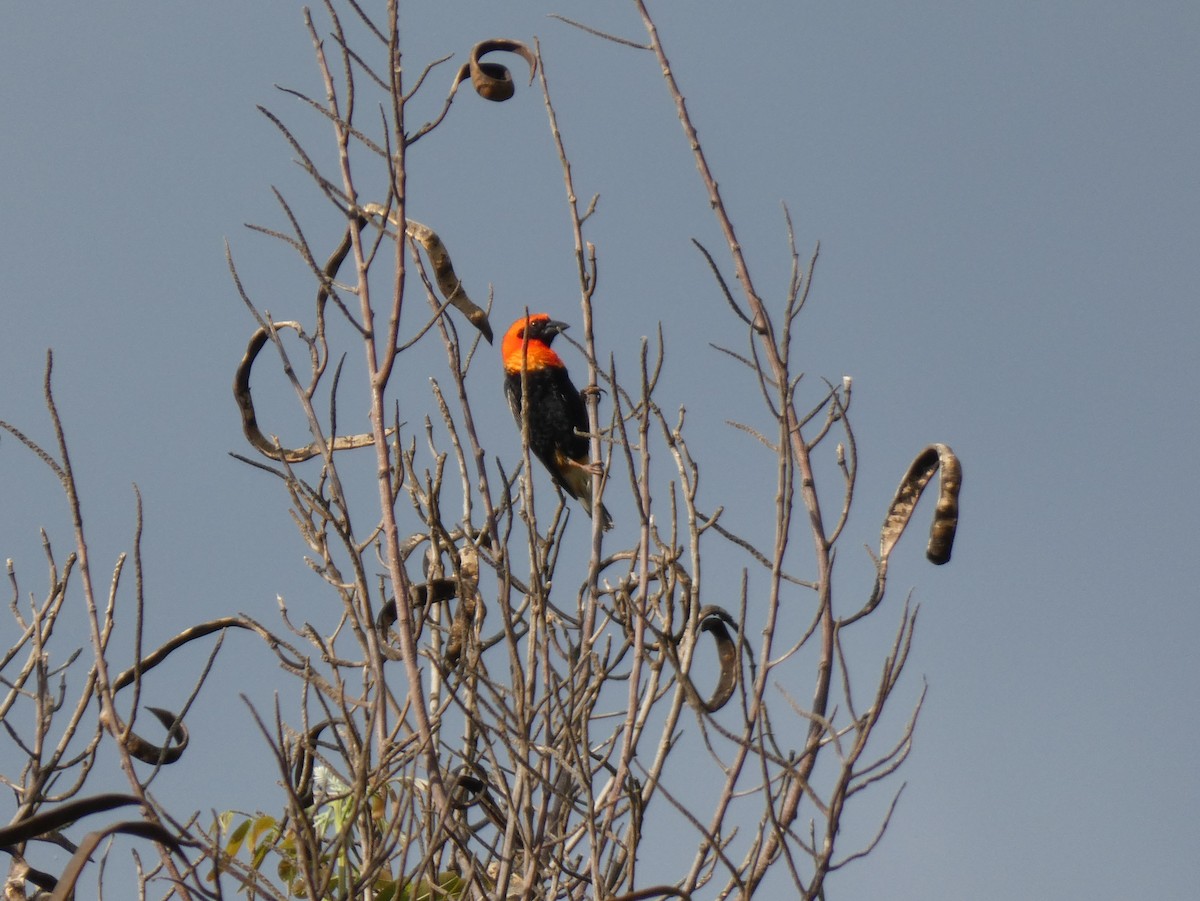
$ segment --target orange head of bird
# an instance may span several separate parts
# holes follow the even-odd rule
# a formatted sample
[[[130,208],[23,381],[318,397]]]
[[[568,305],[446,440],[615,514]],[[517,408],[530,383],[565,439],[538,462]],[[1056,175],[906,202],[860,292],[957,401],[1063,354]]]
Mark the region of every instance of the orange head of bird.
[[[568,328],[568,324],[551,319],[547,313],[535,313],[517,320],[507,331],[502,341],[501,352],[505,370],[509,372],[520,372],[524,358],[526,368],[531,371],[547,367],[564,367],[563,360],[549,347],[557,335]]]

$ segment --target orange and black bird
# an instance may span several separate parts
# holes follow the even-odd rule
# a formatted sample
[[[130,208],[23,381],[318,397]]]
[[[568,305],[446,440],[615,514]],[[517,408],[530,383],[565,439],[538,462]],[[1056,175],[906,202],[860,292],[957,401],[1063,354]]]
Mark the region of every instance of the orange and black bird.
[[[604,505],[592,502],[592,477],[601,467],[590,460],[589,422],[583,399],[571,381],[562,360],[550,346],[554,338],[569,326],[565,323],[553,320],[547,314],[539,313],[518,320],[509,328],[502,341],[501,352],[505,373],[504,390],[518,426],[522,424],[522,363],[527,373],[530,448],[564,491],[581,502],[591,516],[598,506],[601,528],[606,530],[612,527],[612,520]]]

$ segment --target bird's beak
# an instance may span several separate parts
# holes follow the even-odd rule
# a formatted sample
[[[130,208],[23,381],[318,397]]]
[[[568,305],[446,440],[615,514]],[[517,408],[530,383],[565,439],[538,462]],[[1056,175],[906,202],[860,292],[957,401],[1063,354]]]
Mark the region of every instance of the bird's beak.
[[[550,334],[558,334],[568,329],[570,324],[560,321],[550,320],[544,324],[543,329]]]

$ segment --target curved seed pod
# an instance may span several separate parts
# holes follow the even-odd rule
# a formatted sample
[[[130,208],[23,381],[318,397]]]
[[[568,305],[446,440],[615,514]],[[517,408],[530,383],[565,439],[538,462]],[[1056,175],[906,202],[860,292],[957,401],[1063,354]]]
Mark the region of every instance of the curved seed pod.
[[[298,739],[294,750],[295,758],[292,776],[293,787],[296,794],[299,807],[303,809],[313,806],[314,796],[312,783],[314,762],[314,750],[321,733],[329,726],[334,724],[335,720],[325,720],[312,727],[303,738]]]
[[[128,821],[110,825],[101,830],[87,834],[82,841],[59,878],[58,883],[50,897],[50,901],[66,901],[75,897],[75,888],[83,869],[92,858],[93,852],[111,835],[122,834],[143,838],[153,841],[182,855],[182,850],[178,839],[160,825],[145,821]]]
[[[132,684],[135,680],[163,662],[176,650],[193,641],[211,634],[232,628],[254,631],[269,642],[272,638],[271,634],[254,622],[240,617],[223,617],[190,627],[166,642],[153,652],[142,657],[138,663],[123,671],[112,680],[112,688],[114,693]]]
[[[720,670],[717,684],[707,701],[701,698],[689,674],[685,674],[679,668],[678,656],[673,647],[683,636],[682,632],[676,636],[664,636],[687,696],[694,705],[708,713],[714,713],[726,705],[733,695],[740,678],[737,642],[730,631],[738,631],[737,621],[724,609],[715,605],[706,605],[698,613],[698,630],[713,636],[716,646],[718,663]],[[743,638],[744,652],[749,656],[751,652]]]
[[[447,790],[451,807],[457,810],[465,810],[476,805],[480,806],[487,817],[497,828],[506,829],[508,816],[493,797],[489,787],[489,777],[487,771],[477,764],[465,764],[447,778]],[[519,829],[516,836],[518,844],[523,844]]]
[[[189,742],[189,735],[186,728],[173,712],[161,708],[146,707],[168,731],[167,742],[161,746],[156,745],[129,731],[124,740],[125,749],[136,759],[151,765],[165,765],[175,762],[181,757]]]
[[[0,846],[14,845],[26,842],[66,826],[85,816],[123,806],[141,804],[140,800],[131,794],[108,793],[76,799],[60,804],[52,809],[24,818],[9,826],[0,828]]]
[[[443,655],[443,661],[447,667],[453,667],[457,665],[467,647],[479,608],[481,598],[478,589],[479,564],[477,550],[468,541],[458,552],[459,564],[457,577],[459,603],[450,626],[448,638]]]
[[[5,848],[13,858],[9,865],[8,884],[14,886],[26,883],[46,892],[50,892],[54,890],[58,882],[57,877],[29,866],[19,855],[15,854],[15,849]],[[35,893],[29,897],[40,899],[44,897],[41,893]],[[24,896],[14,895],[19,898]]]
[[[488,789],[486,772],[478,765],[463,765],[447,781],[447,792],[450,803],[453,808],[459,810],[464,810],[480,802],[486,794]]]
[[[701,701],[702,708],[709,713],[713,713],[722,708],[731,698],[738,682],[737,647],[729,631],[729,627],[737,628],[736,620],[722,608],[715,606],[707,606],[700,611],[700,631],[712,634],[716,642],[720,674],[717,685],[708,701]]]
[[[475,620],[480,602],[478,590],[478,555],[474,547],[469,544],[459,551],[460,566],[457,577],[438,578],[410,586],[409,599],[411,607],[415,609],[436,603],[443,603],[457,597],[460,602],[450,625],[448,638],[442,658],[447,667],[454,667],[461,658],[468,641],[471,627]],[[375,620],[375,628],[385,632],[397,621],[398,613],[394,599],[389,599],[381,608]]]
[[[653,899],[673,897],[691,901],[692,895],[682,888],[668,885],[658,885],[634,891],[611,899],[611,901],[649,901]]]
[[[935,509],[926,556],[935,565],[943,565],[950,560],[958,519],[958,496],[962,480],[961,464],[951,449],[945,444],[935,444],[927,447],[918,454],[901,482],[886,516],[881,532],[880,559],[885,560],[903,533],[925,488],[939,467],[941,471],[938,503]]]
[[[267,457],[286,463],[296,463],[306,461],[322,454],[315,440],[300,448],[287,448],[279,446],[263,434],[257,423],[256,414],[250,388],[250,377],[253,364],[257,356],[269,338],[269,331],[260,327],[252,335],[245,354],[234,373],[233,392],[242,417],[243,431],[249,443]],[[338,436],[330,442],[331,450],[336,451],[371,446],[374,440],[369,433],[350,436]],[[288,328],[303,334],[299,323],[289,321],[275,323],[275,329]]]
[[[423,583],[411,584],[409,595],[410,604],[413,609],[435,603],[442,603],[459,595],[459,581],[453,578],[439,578]],[[380,630],[386,630],[396,623],[398,615],[394,599],[389,599],[381,608],[376,617],[375,627]]]
[[[516,93],[510,70],[501,64],[481,61],[481,57],[491,52],[500,51],[516,53],[526,61],[530,68],[530,84],[536,74],[537,58],[526,44],[512,39],[492,39],[478,43],[473,47],[468,62],[461,67],[452,86],[452,94],[459,84],[469,77],[477,93],[485,99],[496,102],[502,102],[511,98]]]
[[[876,579],[871,595],[864,606],[856,613],[838,622],[843,628],[871,613],[882,601],[886,589],[887,573],[890,554],[907,526],[924,489],[937,471],[941,470],[939,497],[935,510],[926,552],[927,558],[936,565],[943,565],[950,560],[958,519],[958,497],[962,481],[962,469],[958,458],[946,444],[934,444],[923,449],[916,457],[902,480],[889,508],[881,532],[880,553],[876,563]]]
[[[513,52],[522,57],[530,67],[530,83],[532,84],[538,65],[538,55],[522,42],[510,39],[493,39],[479,43],[472,49],[467,62],[462,65],[454,77],[440,114],[424,125],[413,134],[405,137],[410,146],[437,127],[446,117],[457,94],[459,86],[469,78],[476,92],[485,99],[496,102],[506,101],[515,95],[515,87],[511,74],[504,65],[481,61],[482,56],[493,51]]]
[[[489,343],[493,343],[493,334],[486,312],[471,300],[463,288],[461,280],[456,276],[448,251],[436,232],[424,225],[409,219],[406,228],[407,235],[422,245],[428,254],[439,289],[447,301],[466,316],[469,321],[479,330]]]
[[[461,312],[489,343],[493,343],[493,334],[487,313],[468,296],[460,278],[456,275],[449,252],[435,230],[413,219],[406,219],[406,235],[424,248],[430,261],[438,288],[447,302]],[[396,227],[397,221],[395,213],[378,204],[371,203],[362,207],[363,215],[374,220],[385,220]]]

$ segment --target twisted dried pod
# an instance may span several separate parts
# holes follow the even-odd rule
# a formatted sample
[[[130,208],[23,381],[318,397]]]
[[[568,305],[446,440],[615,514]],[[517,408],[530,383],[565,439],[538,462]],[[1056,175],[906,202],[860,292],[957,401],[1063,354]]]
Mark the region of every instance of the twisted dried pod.
[[[60,829],[86,816],[123,806],[141,804],[136,796],[120,793],[106,793],[71,800],[40,813],[22,818],[8,826],[0,827],[0,847],[20,844]]]
[[[492,39],[478,43],[471,51],[468,61],[456,73],[440,113],[411,135],[406,136],[409,146],[437,127],[446,117],[456,96],[460,84],[469,79],[478,95],[493,102],[502,102],[514,97],[515,89],[511,74],[505,66],[496,63],[480,61],[483,55],[495,51],[512,52],[522,57],[529,64],[531,84],[536,73],[538,62],[537,54],[522,42],[510,39]]]
[[[459,581],[453,578],[438,578],[422,583],[410,584],[409,597],[410,606],[414,609],[431,604],[447,602],[459,595]],[[399,619],[395,599],[390,599],[384,603],[377,615],[375,625],[380,631],[389,629]]]
[[[117,822],[86,835],[78,846],[73,846],[74,853],[59,877],[29,867],[17,853],[14,846],[54,832],[85,816],[141,802],[136,796],[121,794],[102,794],[71,800],[43,813],[23,819],[8,827],[0,828],[0,847],[15,858],[7,881],[5,898],[26,898],[25,884],[43,890],[27,896],[59,901],[75,898],[75,888],[82,870],[92,858],[93,853],[110,835],[121,834],[152,840],[177,853],[182,853],[180,840],[160,825],[142,820]]]
[[[294,748],[294,762],[292,776],[292,784],[296,795],[298,806],[303,809],[312,806],[314,802],[313,777],[315,749],[321,734],[328,726],[335,725],[338,721],[327,719],[310,728],[307,733],[296,741]]]
[[[946,444],[934,444],[923,449],[916,457],[903,478],[888,510],[881,531],[879,556],[876,562],[876,578],[872,594],[863,608],[839,623],[844,627],[871,613],[880,603],[885,593],[888,563],[892,551],[908,524],[923,492],[935,473],[940,469],[939,497],[935,510],[926,552],[927,558],[936,565],[942,565],[950,560],[958,519],[958,497],[962,481],[962,469],[958,458]]]
[[[459,603],[450,626],[448,639],[443,654],[443,661],[447,667],[455,667],[465,651],[480,603],[478,588],[478,552],[469,543],[459,550],[459,565],[456,577],[431,579],[423,583],[411,584],[409,590],[409,602],[413,609],[458,598]],[[395,599],[390,599],[384,604],[376,618],[375,627],[384,632],[397,622],[398,614]]]
[[[182,856],[181,842],[164,827],[150,821],[127,821],[109,825],[102,829],[87,834],[80,843],[59,878],[57,884],[49,897],[49,901],[67,901],[76,897],[76,886],[84,868],[93,858],[94,852],[112,835],[121,834],[150,840]]]
[[[491,39],[480,42],[473,47],[468,62],[461,67],[452,85],[451,94],[457,90],[458,85],[469,77],[477,93],[485,99],[496,102],[502,102],[511,98],[515,92],[515,86],[509,69],[502,64],[490,62],[481,62],[481,57],[489,53],[501,51],[515,53],[525,59],[530,68],[530,84],[536,74],[537,58],[526,44],[512,39]]]
[[[720,674],[717,684],[709,700],[700,702],[701,706],[706,712],[713,713],[722,708],[731,698],[737,685],[739,674],[737,663],[737,646],[729,631],[730,627],[737,631],[737,623],[729,613],[722,608],[710,605],[700,611],[700,631],[710,633],[716,642]]]
[[[166,742],[162,745],[157,745],[128,730],[118,721],[116,730],[122,733],[121,741],[128,753],[137,760],[152,765],[167,765],[179,760],[189,743],[189,733],[176,714],[166,709],[154,707],[145,707],[168,731]]]
[[[451,258],[443,242],[435,231],[422,223],[408,218],[405,230],[406,235],[424,248],[432,266],[437,285],[446,301],[457,309],[476,327],[489,343],[493,343],[493,334],[486,311],[473,302],[467,294],[460,278],[456,275]],[[396,214],[380,205],[371,203],[362,207],[362,213],[365,217],[388,222],[394,226],[398,225]]]
[[[241,415],[244,433],[249,443],[268,458],[288,463],[299,463],[321,455],[322,451],[316,440],[300,448],[286,448],[264,435],[257,422],[256,413],[250,387],[250,379],[253,363],[271,335],[266,328],[259,328],[253,333],[244,356],[236,369],[233,385],[233,393]],[[334,452],[373,445],[373,436],[368,433],[349,436],[338,436],[328,443]],[[303,336],[303,331],[299,323],[287,321],[274,324],[276,330],[285,328],[294,330]]]
[[[958,519],[958,497],[962,480],[962,472],[959,460],[947,445],[935,444],[927,447],[918,454],[902,480],[886,516],[881,532],[880,559],[885,560],[903,533],[925,488],[936,471],[941,470],[939,496],[931,527],[926,556],[934,565],[942,565],[950,560]]]
[[[490,789],[490,777],[486,770],[477,763],[469,763],[460,767],[446,778],[447,792],[452,808],[456,810],[465,810],[478,805],[495,827],[503,830],[507,827],[509,816],[495,799]],[[524,845],[519,830],[516,834],[517,844]]]
[[[675,636],[669,636],[666,643],[679,674],[680,681],[691,703],[707,713],[714,713],[724,707],[732,697],[739,681],[738,652],[736,641],[731,633],[738,631],[738,623],[727,611],[717,605],[708,605],[699,610],[697,631],[712,635],[716,645],[719,674],[717,684],[707,701],[701,697],[690,676],[679,669],[679,662],[673,646],[683,638],[683,631]],[[750,653],[746,646],[746,654]]]
[[[244,434],[248,442],[267,458],[291,464],[302,462],[322,455],[323,451],[316,440],[304,446],[294,448],[284,447],[264,434],[258,424],[250,386],[251,371],[257,356],[272,334],[267,328],[259,328],[252,335],[244,355],[235,372],[233,392],[242,420]],[[412,219],[406,221],[406,234],[425,248],[439,288],[448,304],[458,309],[489,342],[494,340],[487,313],[470,299],[455,272],[447,249],[435,231]],[[332,452],[371,446],[375,440],[370,433],[336,437],[328,443]],[[357,227],[362,228],[372,217],[396,224],[396,215],[377,203],[362,207],[357,219]],[[333,280],[351,246],[351,233],[350,228],[327,264],[324,273],[328,279]],[[273,323],[274,330],[291,329],[309,344],[313,354],[314,373],[318,376],[325,366],[318,358],[312,339],[307,338],[300,323],[291,321]],[[323,284],[318,294],[318,315],[320,319],[328,290]]]

